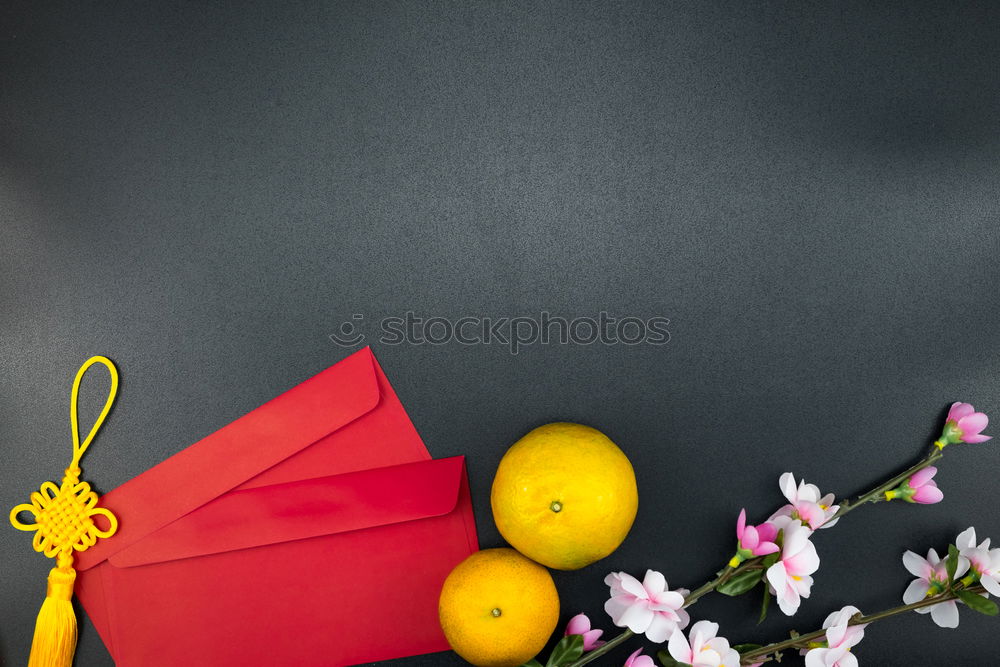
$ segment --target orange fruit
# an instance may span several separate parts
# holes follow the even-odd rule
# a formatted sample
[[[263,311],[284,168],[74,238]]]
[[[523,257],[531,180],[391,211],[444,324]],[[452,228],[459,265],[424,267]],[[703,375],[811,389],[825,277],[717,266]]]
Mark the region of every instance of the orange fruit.
[[[552,423],[532,430],[513,445],[501,460],[492,486],[491,501],[495,523],[505,540],[524,555],[548,567],[563,570],[579,569],[611,554],[627,536],[636,515],[638,499],[634,469],[625,454],[604,434],[591,427],[570,423]]]
[[[552,577],[546,569],[510,548],[494,548],[473,553],[453,569],[444,582],[439,601],[439,619],[447,641],[454,651],[471,664],[481,667],[516,667],[528,661],[542,650],[556,626],[559,616],[559,599]]]

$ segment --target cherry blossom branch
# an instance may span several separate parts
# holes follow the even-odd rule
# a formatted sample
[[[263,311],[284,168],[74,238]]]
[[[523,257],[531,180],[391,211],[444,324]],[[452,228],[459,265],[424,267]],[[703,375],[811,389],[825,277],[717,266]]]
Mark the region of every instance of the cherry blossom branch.
[[[976,412],[971,404],[956,402],[950,408],[942,434],[928,454],[918,462],[852,501],[845,500],[836,505],[833,493],[822,497],[817,486],[802,481],[797,486],[791,472],[784,473],[779,480],[782,492],[791,503],[779,509],[765,523],[755,526],[747,524],[745,510],[741,511],[737,523],[737,552],[716,577],[683,597],[676,591],[667,591],[663,575],[650,569],[642,583],[624,572],[610,574],[607,580],[612,590],[609,613],[616,624],[632,626],[616,637],[572,662],[557,667],[581,667],[605,654],[639,632],[643,632],[654,641],[662,642],[667,623],[687,622],[687,614],[681,611],[709,593],[728,585],[721,592],[733,596],[747,592],[766,576],[763,618],[766,612],[770,582],[789,582],[774,593],[783,613],[793,615],[802,597],[807,596],[819,559],[809,537],[818,528],[832,526],[835,521],[862,505],[900,498],[908,502],[926,504],[939,502],[944,496],[932,479],[937,471],[930,465],[940,459],[946,446],[961,442],[978,444],[991,438],[981,433],[988,423],[987,415]],[[959,553],[949,554],[948,588],[926,599],[865,617],[852,606],[836,613],[842,626],[872,622],[886,617],[959,598],[982,613],[997,614],[996,604],[985,611],[981,603],[963,587],[983,576],[982,570],[956,583],[952,580]],[[808,645],[811,640],[825,636],[829,627],[813,633],[749,651],[739,658],[765,657],[787,647]],[[646,631],[641,630],[642,621],[624,623],[625,614],[637,603],[648,605],[643,609],[649,617]],[[705,630],[715,634],[717,626],[706,621],[698,642],[705,640]],[[989,583],[1000,585],[1000,574],[990,574]],[[974,548],[974,531],[970,528],[968,549]],[[683,659],[673,654],[685,650],[670,648],[674,663]],[[654,611],[648,607],[651,600],[662,606]],[[936,567],[937,558],[932,549],[928,556]],[[732,653],[727,660],[735,659],[737,651],[726,649]],[[936,586],[939,582],[927,579],[927,584]],[[819,650],[832,650],[824,645]]]
[[[823,639],[829,629],[824,628],[805,634],[799,635],[783,641],[770,644],[741,654],[741,664],[749,665],[771,660],[771,655],[786,649],[807,648],[810,642]],[[951,600],[957,599],[958,595],[952,590],[947,590],[937,595],[913,603],[892,608],[868,615],[856,615],[849,620],[848,625],[864,625],[893,616]],[[977,594],[985,593],[985,589],[981,586],[975,586],[964,590]]]
[[[918,463],[903,472],[896,475],[867,493],[860,496],[853,502],[844,502],[836,513],[827,520],[828,522],[840,517],[862,505],[869,503],[879,502],[885,492],[894,488],[915,473],[941,458],[943,454],[940,448],[936,447]],[[714,591],[732,577],[745,571],[762,568],[762,557],[755,557],[741,563],[737,566],[729,565],[720,572],[717,577],[707,582],[687,595],[684,601],[684,608],[692,605],[705,595]],[[635,635],[631,630],[627,629],[598,648],[585,654],[566,667],[581,667],[606,654]]]

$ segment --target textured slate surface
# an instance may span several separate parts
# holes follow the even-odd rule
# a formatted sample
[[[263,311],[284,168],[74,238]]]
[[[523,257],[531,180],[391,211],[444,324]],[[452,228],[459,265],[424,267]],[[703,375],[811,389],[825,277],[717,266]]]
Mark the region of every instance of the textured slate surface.
[[[72,372],[93,352],[113,356],[124,374],[118,405],[83,467],[100,489],[109,490],[347,354],[327,337],[350,321],[368,338],[434,456],[468,455],[482,545],[500,545],[487,505],[492,472],[506,447],[532,426],[555,420],[585,421],[604,430],[625,449],[637,468],[642,503],[633,533],[613,557],[581,572],[556,574],[566,618],[583,609],[606,628],[604,574],[660,568],[673,586],[697,586],[729,557],[735,515],[743,505],[762,520],[780,502],[776,477],[787,468],[841,495],[858,493],[920,455],[952,399],[1000,414],[997,190],[1000,104],[998,9],[986,3],[531,3],[191,3],[166,6],[7,2],[0,9],[0,443],[0,507],[18,504],[36,484],[62,470],[70,451],[66,408]],[[816,539],[823,562],[813,596],[793,620],[776,613],[756,627],[756,599],[708,597],[693,610],[735,640],[780,639],[790,627],[806,632],[846,602],[869,612],[896,604],[909,579],[899,560],[903,550],[942,546],[967,524],[999,539],[996,444],[949,450],[938,477],[947,500],[931,507],[882,505],[858,512]],[[388,345],[377,340],[382,317],[536,316],[543,310],[562,317],[669,317],[667,345],[528,344],[515,356],[502,344]],[[863,664],[893,666],[977,662],[997,652],[998,621],[964,611],[959,629],[946,631],[915,615],[873,625],[857,653]],[[21,532],[0,529],[0,654],[3,664],[23,665],[47,567]],[[84,622],[77,665],[113,664],[92,627]],[[452,654],[396,661],[401,666],[461,664]]]

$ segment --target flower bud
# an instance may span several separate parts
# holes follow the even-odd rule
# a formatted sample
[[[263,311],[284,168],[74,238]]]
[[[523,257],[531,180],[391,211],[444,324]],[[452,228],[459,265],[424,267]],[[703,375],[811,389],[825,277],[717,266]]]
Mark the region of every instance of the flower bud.
[[[934,444],[941,449],[950,444],[955,444],[960,442],[971,443],[978,443],[987,441],[992,437],[983,435],[981,431],[988,425],[988,417],[984,413],[976,412],[973,406],[967,403],[955,402],[950,409],[941,436]]]
[[[943,494],[932,479],[938,470],[934,466],[929,466],[915,473],[894,489],[885,492],[886,500],[898,498],[910,503],[929,504],[940,502],[943,498]]]

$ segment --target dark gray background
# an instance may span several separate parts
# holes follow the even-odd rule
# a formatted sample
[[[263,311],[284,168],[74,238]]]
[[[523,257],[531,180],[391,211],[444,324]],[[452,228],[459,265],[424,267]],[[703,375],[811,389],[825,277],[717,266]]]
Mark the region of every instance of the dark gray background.
[[[124,376],[117,407],[84,463],[85,477],[107,491],[348,354],[327,337],[355,315],[434,457],[467,454],[482,546],[500,545],[487,502],[492,473],[506,447],[531,427],[553,420],[583,421],[603,429],[626,451],[637,469],[642,505],[632,534],[611,558],[576,573],[555,573],[566,618],[583,609],[603,628],[606,572],[661,569],[672,586],[698,586],[730,556],[739,507],[761,521],[779,502],[777,475],[788,469],[840,494],[856,494],[920,456],[954,399],[998,415],[998,120],[1000,11],[994,3],[912,3],[869,3],[262,3],[130,5],[8,2],[0,10],[0,313],[1,507],[11,507],[64,467],[71,452],[66,407],[72,373],[92,353],[112,356]],[[707,597],[692,610],[735,641],[780,640],[790,627],[807,632],[846,602],[870,612],[897,604],[910,578],[899,562],[903,550],[942,547],[968,524],[999,539],[996,444],[949,448],[938,477],[947,499],[936,506],[878,505],[815,537],[823,561],[812,597],[793,620],[776,613],[755,627],[758,598]],[[514,357],[504,345],[387,345],[379,343],[377,321],[410,310],[423,317],[562,315],[670,318],[668,345],[534,345]],[[872,625],[857,653],[864,665],[995,664],[1000,622],[963,610],[960,629],[944,630],[917,614]],[[1,529],[0,652],[6,665],[24,664],[49,562],[31,550],[29,535]],[[112,664],[93,628],[84,621],[77,665]],[[437,654],[393,665],[459,665],[454,654]],[[621,664],[623,649],[601,664]]]

